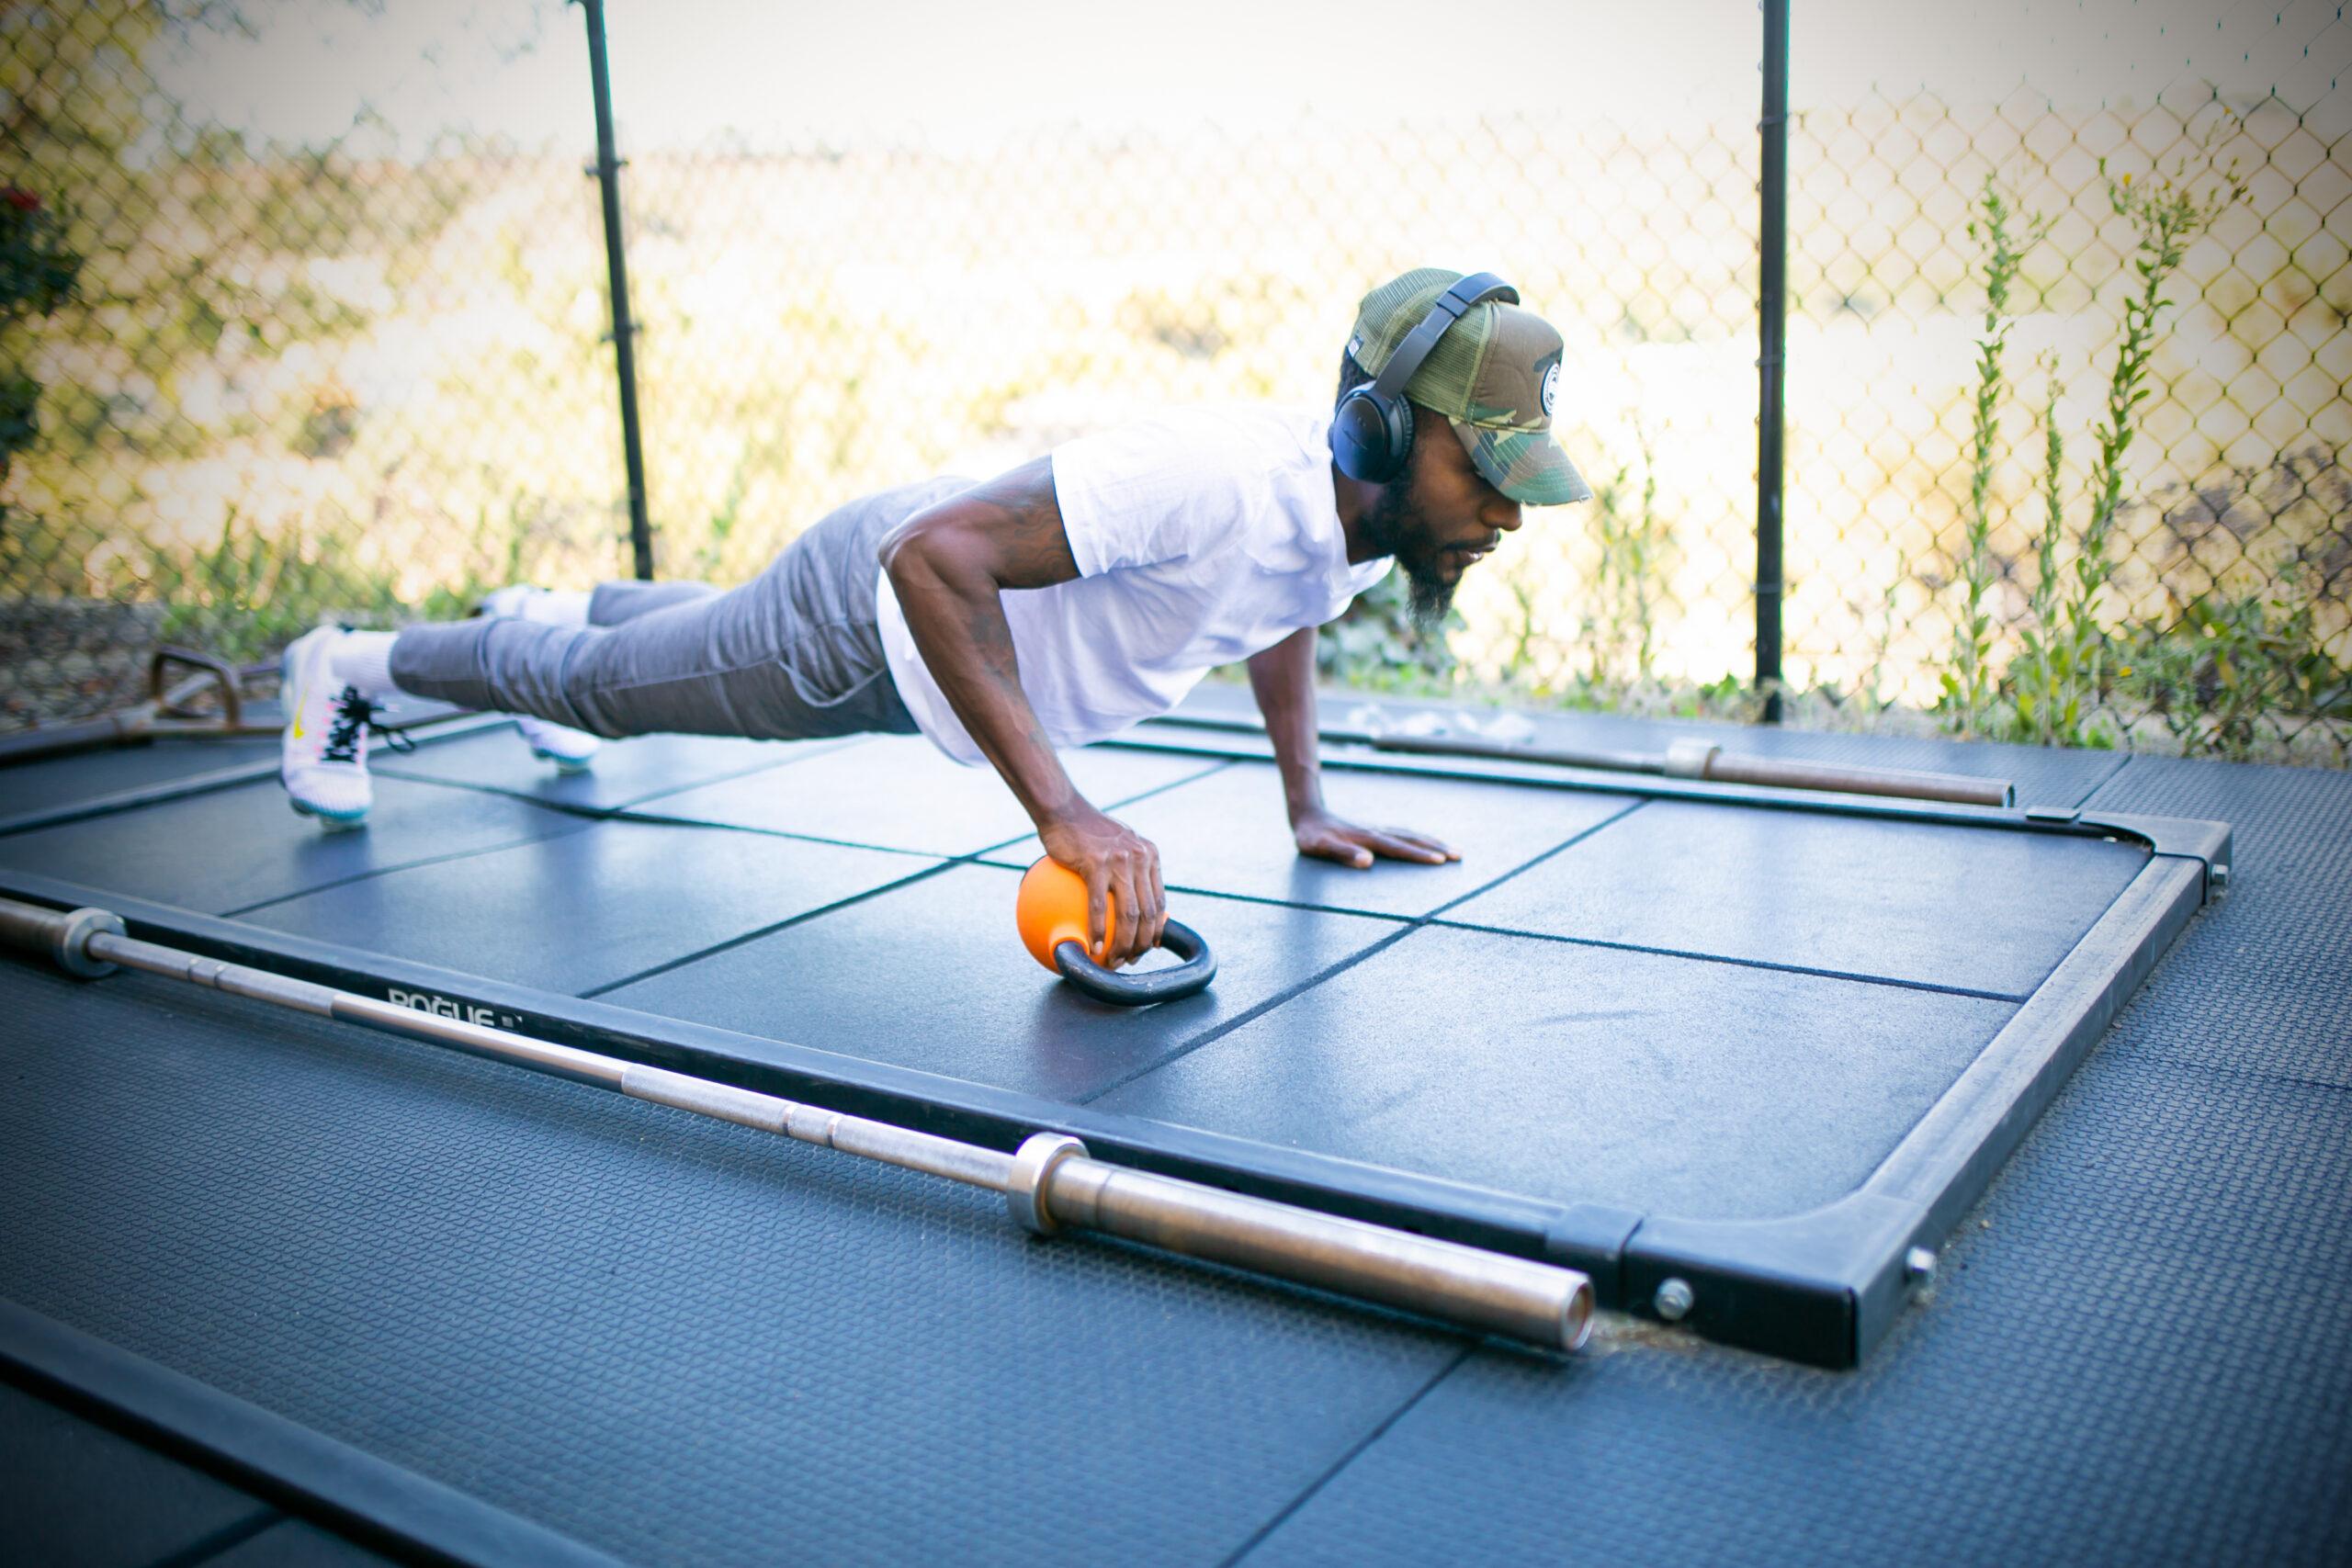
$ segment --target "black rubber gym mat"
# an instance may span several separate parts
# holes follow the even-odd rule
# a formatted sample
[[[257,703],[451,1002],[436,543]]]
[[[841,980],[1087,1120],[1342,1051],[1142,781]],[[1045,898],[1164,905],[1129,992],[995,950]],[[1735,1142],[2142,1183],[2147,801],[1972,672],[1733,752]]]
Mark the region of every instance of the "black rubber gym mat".
[[[1022,836],[1032,825],[1023,807],[991,769],[960,767],[920,737],[887,737],[808,760],[788,774],[757,775],[661,797],[639,807],[643,814],[806,835],[832,840],[940,855],[967,855]],[[1107,748],[1080,748],[1059,754],[1075,787],[1100,808],[1216,768],[1214,761]]]
[[[1277,771],[1269,763],[1241,762],[1138,801],[1118,812],[1120,819],[1159,845],[1167,885],[1328,908],[1400,916],[1421,916],[1508,874],[1636,803],[1633,797],[1422,778],[1331,773],[1323,784],[1329,809],[1363,825],[1403,827],[1436,838],[1460,852],[1460,862],[1438,866],[1385,859],[1364,870],[1301,857],[1296,852]],[[1025,865],[1042,852],[1034,837],[985,857],[995,863]]]
[[[334,832],[292,812],[275,775],[251,784],[53,827],[0,837],[0,864],[210,913],[228,913],[383,872],[500,846],[559,838],[588,827],[584,819],[482,792],[387,779],[376,781],[375,803],[364,829]]]
[[[2348,1122],[2341,1107],[2278,1119],[2276,1096],[2233,1105],[2211,1084],[2094,1056],[1947,1252],[1936,1301],[1909,1314],[1859,1373],[1819,1373],[1686,1342],[1632,1343],[1581,1368],[1574,1395],[1499,1359],[1476,1358],[1441,1384],[1249,1558],[1252,1562],[1404,1563],[1425,1560],[1408,1543],[1436,1517],[1473,1520],[1491,1561],[1543,1561],[1566,1530],[1584,1552],[1658,1563],[1894,1561],[1908,1551],[1963,1562],[2341,1562],[2352,1546],[2352,1280],[2338,1249],[2309,1268],[2272,1242],[2267,1260],[2211,1255],[2173,1222],[2212,1204],[2215,1178],[2238,1219],[2321,1205],[2340,1215]],[[2199,1102],[2188,1125],[2149,1127],[2151,1106]],[[2284,1168],[2256,1193],[2245,1179],[2284,1155]],[[2339,1152],[2314,1164],[2315,1142]]]
[[[851,1192],[811,1179],[791,1233],[823,1244],[797,1274],[694,1235],[743,1223],[736,1162],[687,1152],[727,1192],[610,1179],[615,1161],[675,1145],[593,1135],[602,1114],[686,1121],[633,1105],[567,1119],[551,1151],[537,1097],[592,1094],[538,1081],[448,1128],[445,1106],[365,1070],[334,1093],[279,1057],[338,1058],[337,1036],[257,1023],[225,998],[195,998],[247,1087],[284,1088],[297,1122],[322,1109],[336,1131],[289,1179],[273,1120],[204,1081],[90,1085],[198,1040],[113,995],[0,961],[11,1029],[0,1032],[0,1170],[16,1202],[0,1222],[0,1275],[14,1294],[21,1269],[130,1341],[144,1325],[194,1364],[252,1378],[318,1418],[454,1456],[443,1478],[520,1507],[549,1491],[563,1519],[603,1518],[647,1561],[772,1559],[784,1498],[829,1557],[1054,1558],[1115,1550],[1140,1561],[1217,1559],[1272,1526],[1250,1559],[1353,1562],[1425,1559],[1433,1541],[1504,1561],[1624,1551],[1648,1562],[1805,1560],[2341,1561],[2352,1553],[2352,1395],[2342,1213],[2352,1008],[2352,796],[2344,775],[2138,761],[2115,774],[2100,806],[2237,822],[2236,893],[2198,919],[1949,1248],[1936,1301],[1905,1315],[1860,1373],[1823,1374],[1622,1325],[1596,1356],[1562,1370],[1480,1354],[1423,1394],[1443,1357],[1399,1371],[1386,1347],[1433,1341],[1342,1308],[1340,1343],[1289,1354],[1294,1296],[1167,1265],[1210,1297],[1138,1290],[1114,1249],[1038,1244],[1003,1278],[989,1269],[994,1213],[916,1203],[920,1179],[865,1171]],[[755,1395],[694,1358],[717,1335],[743,1371],[746,1319],[785,1304],[798,1363],[833,1419],[774,1435]],[[1050,1490],[1022,1421],[1046,1389],[1050,1427],[1106,1432]],[[119,1141],[66,1165],[21,1129],[112,1122]],[[652,1388],[636,1408],[607,1389],[579,1412],[540,1382],[592,1374]],[[687,1284],[615,1266],[643,1228]],[[1323,1423],[1299,1412],[1362,1375],[1379,1388]],[[597,1343],[564,1341],[548,1318],[584,1311]],[[190,1258],[212,1273],[193,1302],[175,1293]],[[942,1431],[902,1383],[941,1390]],[[1185,1506],[1206,1472],[1208,1517]],[[601,1311],[617,1291],[633,1321]],[[516,1076],[459,1060],[448,1071]]]
[[[1652,800],[1524,873],[1444,912],[1448,921],[1858,975],[2022,998],[2034,989],[2145,864],[2149,852],[2136,844],[1927,823]]]
[[[372,1568],[390,1562],[334,1535],[298,1520],[282,1520],[225,1551],[204,1560],[203,1568]]]
[[[602,820],[559,838],[416,866],[271,905],[249,916],[254,923],[357,948],[573,995],[614,985],[688,955],[922,872],[938,863],[921,857],[685,824]]]
[[[1683,1218],[1739,1218],[1804,1213],[1856,1188],[2009,1018],[2013,1005],[1931,991],[1430,926],[1100,1100],[1102,1108],[1565,1201],[1589,1201]]]
[[[71,1564],[77,1568],[139,1568],[169,1559],[186,1561],[266,1528],[277,1513],[258,1499],[6,1382],[0,1382],[0,1556],[22,1565]]]
[[[267,739],[155,740],[142,745],[107,748],[0,765],[0,819],[241,766],[275,761],[279,746]]]
[[[1430,1329],[1110,1245],[1028,1239],[992,1196],[499,1066],[128,975],[82,987],[9,959],[0,972],[12,1028],[1,1035],[0,1295],[618,1556],[650,1562],[908,1562],[1216,1561],[1237,1548],[1459,1355],[1462,1342]]]
[[[967,864],[854,903],[604,997],[617,1005],[1076,1102],[1149,1067],[1192,1040],[1291,991],[1396,931],[1395,922],[1199,896],[1178,896],[1174,912],[1211,935],[1221,970],[1210,991],[1148,1009],[1121,1009],[1090,1000],[1038,964],[1020,943],[1013,917],[1019,874],[993,865]]]
[[[1476,1356],[1419,1402],[1247,1554],[1252,1564],[1421,1562],[1427,1540],[1471,1529],[1492,1561],[1546,1560],[1561,1551],[1651,1562],[1939,1561],[2336,1563],[2352,1557],[2352,1235],[2343,1199],[2352,1183],[2352,779],[2344,774],[2135,759],[2093,801],[2110,809],[2231,820],[2235,831],[2234,892],[2194,921],[1957,1233],[1931,1303],[1907,1314],[1859,1373],[1821,1373],[1665,1336],[1639,1335],[1582,1366],[1572,1391],[1497,1357]]]
[[[797,761],[855,741],[773,742],[718,737],[673,735],[606,741],[597,750],[589,771],[567,775],[535,755],[513,726],[505,725],[424,746],[407,755],[376,751],[371,761],[379,774],[493,789],[577,809],[609,810],[722,778]]]
[[[2215,1025],[2132,1032],[2109,1043],[2112,1051],[2155,1051],[2185,1064],[2270,1075],[2281,1080],[2352,1089],[2352,773],[2137,759],[2093,800],[2099,807],[2155,815],[2227,817],[2234,819],[2237,852],[2233,895],[2209,921],[2219,947],[2199,947],[2194,984]]]

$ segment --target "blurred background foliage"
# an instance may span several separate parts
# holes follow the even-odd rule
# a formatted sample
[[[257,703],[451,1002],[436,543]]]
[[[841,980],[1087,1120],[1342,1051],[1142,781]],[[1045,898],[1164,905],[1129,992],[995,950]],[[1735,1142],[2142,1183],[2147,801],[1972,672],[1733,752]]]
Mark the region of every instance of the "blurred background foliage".
[[[1365,288],[1427,262],[1501,270],[1569,344],[1560,433],[1597,491],[1588,506],[1543,510],[1466,587],[1442,636],[1416,635],[1389,584],[1326,637],[1325,673],[1359,685],[1647,712],[1752,717],[1758,153],[1752,105],[1729,103],[1714,120],[1657,130],[1549,111],[1147,129],[1085,119],[974,133],[923,127],[629,146],[623,189],[658,574],[740,581],[832,505],[930,472],[985,475],[1162,401],[1244,397],[1329,404],[1336,347]],[[2226,93],[2188,73],[2144,100],[2064,106],[2024,84],[1993,102],[1870,92],[1795,116],[1790,154],[1786,665],[1792,721],[2336,763],[2352,731],[2352,200],[2344,141],[2352,94]],[[548,57],[578,88],[570,140],[528,147],[464,120],[407,124],[369,93],[331,135],[272,141],[189,102],[185,62],[210,39],[320,25],[318,4],[6,4],[0,23],[0,725],[81,715],[130,699],[143,650],[160,639],[256,659],[323,617],[377,625],[459,614],[483,588],[519,579],[572,587],[626,572],[628,553],[605,283],[578,15],[537,0],[458,8],[406,59],[349,58],[349,73],[449,75],[460,44],[476,49],[481,92]],[[2342,20],[2289,6],[2275,25],[2345,43]],[[1730,5],[1723,49],[1755,56],[1753,10]]]

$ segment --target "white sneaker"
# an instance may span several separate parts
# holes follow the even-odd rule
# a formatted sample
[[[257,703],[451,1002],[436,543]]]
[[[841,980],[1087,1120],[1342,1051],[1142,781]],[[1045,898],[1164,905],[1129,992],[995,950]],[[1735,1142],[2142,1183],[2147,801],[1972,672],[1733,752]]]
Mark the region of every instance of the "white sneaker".
[[[296,813],[319,818],[331,830],[362,826],[372,801],[372,789],[367,770],[368,735],[377,709],[373,703],[333,673],[333,653],[345,631],[323,626],[297,639],[281,653],[281,699],[287,717],[281,739],[281,779]]]
[[[492,592],[480,602],[476,614],[492,618],[513,618],[554,625],[585,625],[585,594],[560,594],[527,584],[514,584]],[[560,773],[572,773],[586,771],[602,743],[599,738],[583,731],[528,716],[516,715],[516,728],[537,757],[553,763]]]
[[[568,625],[586,625],[587,593],[559,593],[529,584],[513,584],[492,592],[481,599],[475,609],[478,615],[495,618],[513,618],[547,624]]]

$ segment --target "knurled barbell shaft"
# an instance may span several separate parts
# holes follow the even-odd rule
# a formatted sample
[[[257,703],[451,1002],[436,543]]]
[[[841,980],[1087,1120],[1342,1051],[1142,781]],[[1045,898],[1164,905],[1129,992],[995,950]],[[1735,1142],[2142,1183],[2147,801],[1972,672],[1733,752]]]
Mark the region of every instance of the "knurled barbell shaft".
[[[96,975],[118,965],[445,1046],[612,1089],[639,1099],[1003,1193],[1014,1217],[1043,1235],[1069,1226],[1094,1231],[1558,1348],[1578,1348],[1589,1335],[1593,1293],[1587,1277],[1576,1271],[1094,1160],[1075,1137],[1041,1132],[1010,1154],[403,1006],[126,936],[119,919],[100,909],[58,911],[0,897],[0,942],[44,953],[76,974]]]

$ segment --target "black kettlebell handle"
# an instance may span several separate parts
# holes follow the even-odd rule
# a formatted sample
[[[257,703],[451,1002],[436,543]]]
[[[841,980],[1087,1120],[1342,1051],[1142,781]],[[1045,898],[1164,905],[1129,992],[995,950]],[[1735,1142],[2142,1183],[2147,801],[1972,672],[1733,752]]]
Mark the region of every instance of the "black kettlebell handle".
[[[1190,928],[1172,919],[1165,921],[1159,944],[1185,962],[1177,966],[1141,973],[1121,973],[1105,968],[1090,957],[1082,942],[1068,939],[1054,947],[1055,965],[1063,977],[1086,995],[1113,1006],[1141,1006],[1190,997],[1205,988],[1216,978],[1216,961],[1204,940]]]

